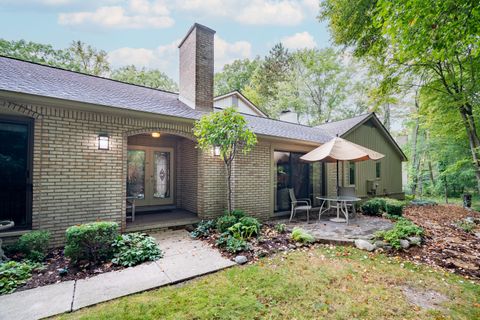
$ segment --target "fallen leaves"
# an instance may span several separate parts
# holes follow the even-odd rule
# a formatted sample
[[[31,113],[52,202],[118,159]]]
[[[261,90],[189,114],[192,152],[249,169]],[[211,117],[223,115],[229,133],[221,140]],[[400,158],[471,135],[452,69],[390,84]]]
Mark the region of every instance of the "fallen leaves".
[[[455,226],[456,222],[467,217],[480,218],[480,213],[468,210],[456,205],[438,205],[436,206],[410,206],[405,209],[404,215],[425,230],[425,245],[419,247],[415,247],[405,252],[398,253],[404,257],[415,262],[420,262],[448,269],[449,271],[457,273],[476,280],[480,279],[480,240],[475,234],[475,232],[469,233]],[[477,225],[476,233],[480,229]]]

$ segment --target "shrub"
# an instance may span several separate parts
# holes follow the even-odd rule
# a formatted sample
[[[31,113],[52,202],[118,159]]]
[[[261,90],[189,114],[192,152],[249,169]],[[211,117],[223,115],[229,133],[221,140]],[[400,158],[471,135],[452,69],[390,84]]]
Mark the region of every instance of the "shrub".
[[[114,257],[112,260],[113,263],[129,267],[148,261],[154,261],[159,259],[164,255],[156,243],[155,239],[143,233],[130,233],[118,236],[111,246],[114,248]]]
[[[112,246],[113,243],[118,236],[118,224],[113,222],[96,222],[69,227],[66,231],[66,238],[65,255],[71,259],[74,264],[82,260],[86,260],[95,264],[101,261],[108,260],[113,256],[114,250]]]
[[[249,244],[244,240],[235,238],[231,236],[229,238],[228,236],[226,243],[226,247],[225,247],[228,252],[235,253],[242,251],[249,250],[250,248]]]
[[[218,218],[216,223],[216,227],[218,231],[222,233],[228,231],[228,229],[238,222],[239,219],[235,216],[230,214],[226,214]]]
[[[248,239],[259,234],[260,232],[261,225],[257,219],[252,217],[243,217],[235,224],[228,229],[232,236],[238,239],[242,239],[243,240]]]
[[[401,249],[400,240],[412,236],[421,236],[424,232],[422,228],[418,226],[411,221],[407,219],[400,217],[394,225],[392,229],[384,231],[380,231],[375,234],[376,238],[382,239],[391,244],[395,249]]]
[[[225,232],[220,235],[216,242],[216,246],[224,248],[229,252],[234,253],[242,251],[249,250],[250,248],[249,244],[244,240],[233,237],[229,232]]]
[[[291,237],[294,241],[302,243],[313,243],[315,240],[313,236],[306,231],[300,228],[294,228],[292,232]]]
[[[190,233],[191,237],[196,238],[198,238],[207,237],[210,233],[213,228],[215,228],[215,221],[213,220],[203,220],[198,223],[198,224],[195,229]]]
[[[379,216],[383,213],[381,212],[384,211],[386,202],[385,199],[379,198],[373,198],[366,201],[361,205],[361,209],[364,214],[367,215],[375,216]]]
[[[48,253],[48,249],[50,240],[50,232],[46,231],[32,231],[22,235],[18,240],[14,248],[19,252],[25,255],[25,258],[32,261],[39,262],[43,261]]]
[[[247,215],[244,212],[244,211],[237,209],[234,210],[229,214],[232,215],[238,219],[236,220],[239,220]]]
[[[390,215],[397,216],[402,216],[403,212],[403,209],[405,205],[405,203],[401,201],[394,199],[385,199],[385,212]]]
[[[40,264],[36,263],[26,262],[22,262],[11,261],[0,264],[0,294],[5,294],[13,292],[17,288],[22,285],[26,283],[28,279],[30,279],[34,270],[40,268]]]
[[[275,228],[275,230],[279,233],[285,233],[287,230],[286,224],[282,223],[277,223],[279,224],[276,224],[274,228]]]

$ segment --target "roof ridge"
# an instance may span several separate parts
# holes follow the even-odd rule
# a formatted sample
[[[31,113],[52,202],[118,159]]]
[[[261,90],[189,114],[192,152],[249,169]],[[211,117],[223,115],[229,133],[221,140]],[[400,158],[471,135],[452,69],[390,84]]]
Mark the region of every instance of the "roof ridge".
[[[157,88],[148,87],[143,85],[136,84],[105,77],[90,74],[78,71],[71,70],[56,66],[53,66],[36,62],[8,56],[0,54],[0,58],[8,59],[30,64],[37,65],[43,67],[55,69],[62,71],[69,72],[84,76],[96,78],[103,80],[107,80],[127,85],[130,85],[142,88],[154,90],[170,94],[178,95],[180,93]]]
[[[316,128],[320,127],[324,125],[327,125],[336,123],[344,121],[351,120],[357,118],[369,116],[372,114],[374,114],[374,112],[368,112],[355,116],[339,120],[337,120],[320,124],[320,125],[315,126]]]

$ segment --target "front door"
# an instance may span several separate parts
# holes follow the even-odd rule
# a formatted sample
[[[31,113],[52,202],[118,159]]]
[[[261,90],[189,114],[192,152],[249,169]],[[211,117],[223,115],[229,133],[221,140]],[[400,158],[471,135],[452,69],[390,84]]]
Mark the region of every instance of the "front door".
[[[173,148],[163,148],[136,146],[128,146],[127,173],[127,196],[133,196],[137,198],[136,205],[143,206],[170,205],[174,203],[174,153]]]
[[[32,132],[33,122],[29,119],[13,117],[0,117],[0,220],[5,220],[14,221],[15,229],[24,228],[29,228],[31,224],[32,174],[31,176],[32,152]]]

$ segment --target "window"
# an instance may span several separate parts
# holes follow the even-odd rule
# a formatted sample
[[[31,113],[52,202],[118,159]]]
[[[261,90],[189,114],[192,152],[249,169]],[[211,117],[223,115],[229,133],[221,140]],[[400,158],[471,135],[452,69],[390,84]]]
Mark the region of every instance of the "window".
[[[317,181],[319,178],[314,179],[310,177],[313,175],[313,165],[303,161],[299,158],[304,155],[301,153],[278,151],[274,151],[274,155],[276,175],[274,189],[275,194],[274,198],[275,212],[290,210],[290,197],[288,193],[288,188],[294,188],[297,198],[311,198],[313,184],[312,186],[313,180]]]
[[[356,169],[355,162],[349,162],[349,184],[351,185],[355,185],[355,175]]]
[[[381,162],[376,162],[376,178],[380,178],[381,176]]]
[[[0,220],[6,220],[13,221],[16,229],[27,229],[31,227],[32,171],[32,138],[33,120],[24,118],[3,116],[0,119]]]

